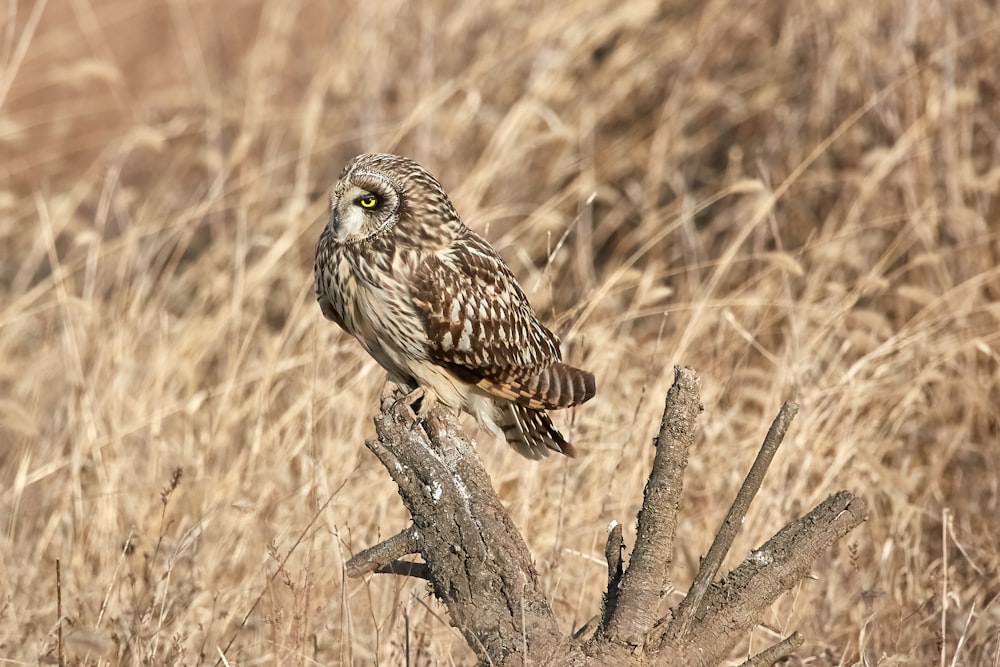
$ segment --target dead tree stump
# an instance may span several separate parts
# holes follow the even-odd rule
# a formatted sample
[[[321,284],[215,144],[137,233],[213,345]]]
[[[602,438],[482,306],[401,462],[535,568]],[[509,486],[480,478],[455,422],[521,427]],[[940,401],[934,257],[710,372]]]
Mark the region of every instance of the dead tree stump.
[[[376,572],[422,577],[430,582],[437,597],[447,606],[452,624],[460,630],[482,663],[496,665],[712,665],[721,663],[779,595],[807,576],[818,557],[833,543],[867,518],[864,501],[845,491],[837,492],[804,516],[788,524],[725,577],[717,580],[718,571],[798,406],[787,402],[776,418],[685,599],[663,619],[657,613],[669,574],[687,458],[700,410],[700,381],[692,369],[677,367],[655,443],[656,452],[638,518],[636,544],[625,567],[620,526],[610,531],[606,548],[609,576],[602,612],[595,617],[593,632],[579,632],[570,638],[560,633],[526,546],[495,493],[476,452],[453,415],[435,410],[426,422],[415,422],[411,409],[392,397],[385,400],[375,421],[378,438],[365,443],[388,470],[414,522],[401,533],[356,555],[346,564],[349,577]],[[795,650],[804,640],[797,632],[748,661],[752,665],[770,664]],[[420,553],[424,563],[400,561],[401,556]]]

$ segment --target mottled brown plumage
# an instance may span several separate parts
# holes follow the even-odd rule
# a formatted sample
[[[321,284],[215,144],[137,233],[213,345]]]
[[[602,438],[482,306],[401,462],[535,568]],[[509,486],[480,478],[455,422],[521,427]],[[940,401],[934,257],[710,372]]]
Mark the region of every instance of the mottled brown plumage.
[[[503,436],[520,454],[537,460],[552,450],[572,456],[575,450],[554,427],[545,410],[574,406],[590,399],[595,393],[594,375],[562,363],[558,338],[540,323],[514,275],[492,247],[461,221],[440,183],[417,163],[393,154],[359,155],[346,166],[331,195],[331,217],[319,240],[314,268],[316,295],[324,315],[355,337],[387,371],[390,379],[410,391],[419,387],[453,409],[468,411],[487,431]]]

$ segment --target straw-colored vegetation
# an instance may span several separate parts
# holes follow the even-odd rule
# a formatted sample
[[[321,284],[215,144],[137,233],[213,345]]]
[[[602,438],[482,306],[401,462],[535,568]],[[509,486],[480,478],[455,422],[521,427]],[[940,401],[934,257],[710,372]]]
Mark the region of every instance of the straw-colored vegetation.
[[[408,519],[386,473],[365,448],[384,375],[355,342],[323,319],[312,295],[312,250],[325,220],[325,192],[349,156],[374,149],[411,155],[439,177],[469,224],[487,236],[514,268],[543,318],[561,333],[568,359],[597,373],[598,397],[559,420],[583,454],[529,463],[487,435],[476,433],[486,466],[533,553],[559,620],[569,631],[599,607],[606,525],[623,521],[628,545],[673,364],[690,365],[704,378],[701,436],[691,455],[673,582],[683,592],[779,404],[793,398],[803,406],[734,547],[733,564],[787,521],[842,487],[868,499],[872,515],[746,637],[743,656],[798,628],[809,638],[797,655],[807,664],[999,664],[1000,488],[1000,15],[990,2],[736,1],[273,2],[12,0],[0,21],[0,657],[15,664],[57,659],[57,562],[60,569],[64,659],[73,664],[302,664],[425,664],[470,664],[473,655],[420,582],[385,576],[346,580],[342,565],[354,552],[404,528]]]

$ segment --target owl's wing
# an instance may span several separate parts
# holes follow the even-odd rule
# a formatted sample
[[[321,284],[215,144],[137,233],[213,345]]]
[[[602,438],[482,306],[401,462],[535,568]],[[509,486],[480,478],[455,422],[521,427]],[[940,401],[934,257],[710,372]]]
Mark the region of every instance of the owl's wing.
[[[414,275],[414,301],[424,321],[431,360],[447,368],[463,381],[475,384],[489,393],[537,409],[566,407],[588,400],[594,393],[594,380],[592,374],[562,364],[558,338],[540,323],[510,269],[484,239],[470,231],[445,253],[428,255]]]

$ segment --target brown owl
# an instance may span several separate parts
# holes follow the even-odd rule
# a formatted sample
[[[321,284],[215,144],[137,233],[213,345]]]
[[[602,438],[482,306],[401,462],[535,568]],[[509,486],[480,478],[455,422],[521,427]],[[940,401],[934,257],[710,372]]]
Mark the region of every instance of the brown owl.
[[[463,224],[441,184],[415,161],[391,154],[364,154],[348,163],[330,196],[330,218],[318,242],[314,268],[316,297],[324,315],[356,338],[395,383],[408,391],[423,390],[425,407],[435,400],[473,415],[485,430],[505,438],[519,454],[537,460],[552,451],[574,456],[574,449],[553,425],[545,410],[575,406],[595,396],[594,374],[561,363],[560,340],[539,321],[510,268],[484,239]]]

